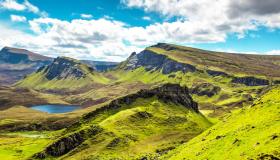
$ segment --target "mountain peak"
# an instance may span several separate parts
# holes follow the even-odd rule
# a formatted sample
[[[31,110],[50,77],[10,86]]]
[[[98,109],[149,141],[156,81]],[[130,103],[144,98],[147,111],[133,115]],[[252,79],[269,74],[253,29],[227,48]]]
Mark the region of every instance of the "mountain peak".
[[[84,64],[78,60],[67,57],[59,57],[55,59],[54,60],[54,61],[44,69],[44,71],[46,74],[46,78],[49,80],[56,79],[54,78],[60,79],[73,78],[77,79],[84,78],[87,74],[89,72],[93,71],[93,69],[85,64]],[[38,70],[41,71],[42,69]]]

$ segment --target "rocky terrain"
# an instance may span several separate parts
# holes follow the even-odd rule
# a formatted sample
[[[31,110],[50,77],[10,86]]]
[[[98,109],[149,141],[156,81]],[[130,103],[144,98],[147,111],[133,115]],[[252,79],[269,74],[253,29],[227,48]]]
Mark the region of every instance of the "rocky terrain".
[[[75,78],[80,79],[78,78],[83,78],[86,76],[86,72],[84,72],[82,67],[81,65],[82,63],[73,59],[68,58],[64,57],[59,57],[55,59],[54,60],[51,64],[44,68],[39,69],[37,72],[43,71],[45,73],[45,77],[49,80],[56,79],[60,79]],[[91,68],[86,66],[88,70],[91,71],[95,71]]]

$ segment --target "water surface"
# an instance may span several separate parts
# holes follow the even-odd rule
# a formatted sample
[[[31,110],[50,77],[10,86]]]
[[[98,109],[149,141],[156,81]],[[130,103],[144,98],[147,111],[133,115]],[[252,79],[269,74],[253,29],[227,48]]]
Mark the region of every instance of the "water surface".
[[[43,112],[52,113],[65,113],[73,111],[81,108],[80,106],[72,105],[58,105],[54,104],[50,105],[49,104],[47,105],[40,105],[32,106],[31,108],[35,110],[38,110]]]

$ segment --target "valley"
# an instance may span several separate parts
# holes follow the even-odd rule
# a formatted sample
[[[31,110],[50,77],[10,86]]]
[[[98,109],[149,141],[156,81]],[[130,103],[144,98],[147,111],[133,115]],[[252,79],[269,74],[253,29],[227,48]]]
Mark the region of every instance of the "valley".
[[[280,159],[279,104],[280,56],[254,55],[216,52],[164,43],[159,43],[145,49],[138,53],[132,53],[125,61],[118,63],[110,62],[82,61],[67,57],[47,58],[25,50],[5,47],[0,53],[0,77],[1,82],[0,93],[0,159],[123,159],[139,159],[143,160],[170,159],[214,159]],[[49,113],[33,110],[32,107],[42,105],[80,106],[79,109],[63,113]],[[8,74],[2,68],[10,69],[15,71]],[[9,65],[19,67],[19,70],[8,68]],[[17,71],[21,74],[14,78]],[[29,72],[23,72],[27,67]]]

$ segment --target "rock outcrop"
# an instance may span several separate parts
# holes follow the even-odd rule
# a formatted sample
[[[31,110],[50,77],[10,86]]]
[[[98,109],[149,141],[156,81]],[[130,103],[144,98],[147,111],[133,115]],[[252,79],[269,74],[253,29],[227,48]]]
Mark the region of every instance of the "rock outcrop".
[[[207,74],[209,74],[211,76],[215,77],[216,76],[220,76],[229,77],[230,75],[226,73],[221,71],[207,70],[206,69]]]
[[[51,156],[56,157],[61,156],[69,152],[75,148],[80,145],[89,137],[91,137],[101,132],[103,129],[98,126],[92,126],[87,128],[71,134],[61,138],[48,146],[45,150],[34,155],[33,158],[38,159],[43,159],[47,157],[47,156]]]
[[[194,94],[198,95],[199,96],[206,96],[211,97],[217,94],[221,91],[221,88],[210,83],[202,83],[200,84],[194,85],[191,89],[191,93]]]
[[[57,79],[76,78],[76,79],[83,78],[85,77],[87,73],[86,73],[85,69],[90,70],[88,71],[93,71],[93,69],[84,64],[83,65],[80,61],[69,58],[63,57],[58,57],[49,65],[44,68],[41,68],[37,71],[41,71],[43,70],[45,74],[45,76],[48,80]]]
[[[135,69],[141,67],[146,67],[144,68],[148,71],[155,70],[161,70],[163,74],[169,74],[173,72],[181,71],[185,73],[188,72],[195,72],[196,70],[196,68],[192,65],[178,62],[164,55],[158,54],[153,52],[149,50],[144,50],[138,54],[134,53],[129,57],[126,63],[125,69],[130,70]]]
[[[236,83],[243,84],[247,86],[262,86],[269,85],[269,80],[261,79],[262,78],[250,77],[235,77],[232,79],[232,83]]]
[[[169,103],[171,102],[177,104],[182,105],[189,109],[196,111],[194,112],[199,112],[197,103],[193,101],[192,97],[190,96],[189,91],[187,87],[182,87],[178,84],[166,84],[162,86],[152,89],[140,90],[139,92],[122,97],[112,101],[109,104],[95,110],[87,114],[83,117],[86,120],[93,118],[96,115],[106,110],[121,108],[122,104],[124,104],[128,105],[137,100],[135,99],[142,98],[150,98],[155,96],[159,99],[165,102]]]

